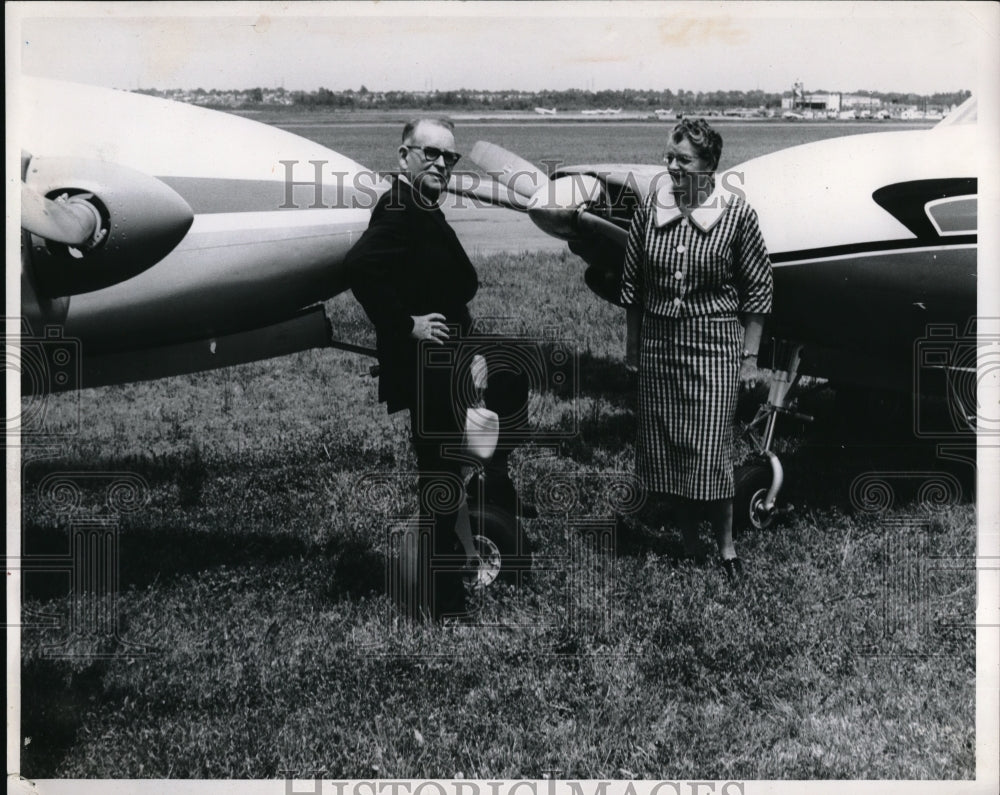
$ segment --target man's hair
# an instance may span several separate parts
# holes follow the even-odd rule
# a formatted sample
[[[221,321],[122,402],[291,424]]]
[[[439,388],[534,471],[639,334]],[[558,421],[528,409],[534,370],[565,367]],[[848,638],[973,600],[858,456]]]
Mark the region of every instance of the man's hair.
[[[721,135],[702,118],[696,119],[685,118],[676,124],[669,135],[674,143],[679,143],[684,139],[689,140],[700,157],[712,164],[713,171],[717,168],[721,155],[723,144]]]
[[[422,117],[409,120],[404,126],[402,134],[402,143],[407,144],[412,138],[414,130],[421,124],[431,124],[445,128],[451,132],[454,132],[454,126],[453,122],[446,118],[438,117]]]

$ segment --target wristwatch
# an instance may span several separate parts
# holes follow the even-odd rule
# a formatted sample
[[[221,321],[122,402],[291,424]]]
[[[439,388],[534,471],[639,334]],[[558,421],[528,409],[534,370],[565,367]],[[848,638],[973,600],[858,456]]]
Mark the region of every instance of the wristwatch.
[[[741,355],[741,361],[749,358],[756,358],[758,354],[754,352],[744,349]]]

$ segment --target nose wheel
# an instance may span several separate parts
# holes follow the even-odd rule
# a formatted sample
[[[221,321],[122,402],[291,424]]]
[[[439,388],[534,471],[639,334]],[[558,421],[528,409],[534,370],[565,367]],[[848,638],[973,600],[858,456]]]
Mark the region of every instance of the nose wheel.
[[[759,454],[759,460],[737,468],[734,473],[735,489],[733,508],[733,530],[737,533],[743,530],[766,530],[773,525],[777,514],[776,501],[783,482],[784,472],[780,461],[772,449],[778,415],[785,414],[808,422],[812,417],[789,410],[787,396],[798,379],[798,368],[802,345],[775,342],[775,358],[780,358],[782,364],[775,366],[767,402],[759,408],[756,416],[747,429],[747,435]]]
[[[773,525],[776,515],[775,507],[768,508],[768,495],[773,482],[773,473],[771,467],[764,464],[757,463],[737,468],[735,475],[734,517],[733,521],[734,533],[746,530],[767,530]]]

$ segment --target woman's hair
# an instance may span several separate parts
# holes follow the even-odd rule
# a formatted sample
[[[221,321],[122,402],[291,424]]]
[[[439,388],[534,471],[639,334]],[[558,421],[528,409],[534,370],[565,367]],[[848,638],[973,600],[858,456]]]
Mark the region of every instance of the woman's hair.
[[[675,143],[679,143],[685,138],[689,140],[701,158],[710,163],[713,170],[717,168],[721,155],[723,144],[721,135],[712,128],[703,118],[695,119],[685,118],[676,124],[670,133],[671,140]]]

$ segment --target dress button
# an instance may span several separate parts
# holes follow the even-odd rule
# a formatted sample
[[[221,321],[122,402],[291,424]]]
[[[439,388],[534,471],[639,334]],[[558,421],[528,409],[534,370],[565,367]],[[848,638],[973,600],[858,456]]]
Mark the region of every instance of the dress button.
[[[679,244],[676,249],[677,253],[679,253],[683,254],[686,250],[686,248],[684,244]]]
[[[679,306],[681,304],[682,300],[680,297],[676,297],[672,300],[674,304]]]
[[[682,272],[681,270],[677,270],[674,275],[674,278],[680,280],[683,276]]]

